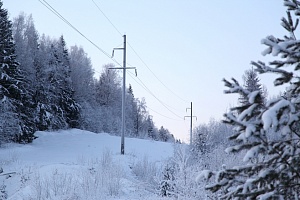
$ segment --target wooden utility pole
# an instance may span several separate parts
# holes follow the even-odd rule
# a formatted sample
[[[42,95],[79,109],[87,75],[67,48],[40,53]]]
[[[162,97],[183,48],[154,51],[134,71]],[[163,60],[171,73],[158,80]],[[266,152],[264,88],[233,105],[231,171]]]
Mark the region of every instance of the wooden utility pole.
[[[122,69],[123,71],[123,78],[122,95],[122,125],[121,142],[121,154],[124,155],[125,151],[125,99],[126,81],[126,69],[135,69],[135,67],[132,67],[126,68],[126,35],[123,35],[124,41],[123,48],[114,48],[113,51],[112,58],[114,55],[114,50],[123,50],[123,67],[109,68],[112,69]]]
[[[191,118],[190,125],[190,145],[192,145],[192,124],[193,126],[192,119],[195,118],[196,118],[197,121],[197,117],[195,116],[193,116],[192,107],[192,101],[191,104],[190,108],[187,108],[186,107],[186,111],[189,109],[190,109],[191,113],[190,111],[190,116],[184,116],[184,120],[186,117]]]

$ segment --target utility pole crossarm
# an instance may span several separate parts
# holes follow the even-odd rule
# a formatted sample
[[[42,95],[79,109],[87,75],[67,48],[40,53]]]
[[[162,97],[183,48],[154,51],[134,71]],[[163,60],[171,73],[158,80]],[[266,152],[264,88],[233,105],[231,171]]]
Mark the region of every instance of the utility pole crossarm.
[[[190,116],[184,116],[184,121],[185,119],[186,118],[190,118],[192,117]],[[196,118],[196,122],[197,120],[197,116],[191,116],[194,118]]]

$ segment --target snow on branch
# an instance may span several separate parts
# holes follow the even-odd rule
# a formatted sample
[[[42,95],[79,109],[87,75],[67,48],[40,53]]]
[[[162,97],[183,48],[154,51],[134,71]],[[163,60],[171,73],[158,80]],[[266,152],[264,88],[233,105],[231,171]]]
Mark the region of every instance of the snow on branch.
[[[245,89],[241,86],[240,85],[236,79],[232,78],[231,80],[234,82],[230,82],[225,79],[223,79],[223,82],[226,84],[224,85],[230,89],[224,90],[225,95],[226,94],[235,93],[238,93],[245,96],[248,96],[251,92]]]
[[[277,68],[273,68],[265,65],[265,63],[260,61],[256,62],[251,61],[253,62],[250,63],[256,67],[256,69],[255,70],[261,74],[266,73],[270,73],[268,72],[280,74],[281,76],[274,80],[274,84],[275,86],[282,85],[282,84],[290,82],[293,77],[293,73],[288,71]]]
[[[294,11],[296,16],[300,16],[300,7],[299,9],[300,5],[300,2],[296,0],[284,0],[284,6],[286,6],[287,7],[289,11]]]
[[[283,41],[278,39],[273,36],[268,36],[267,38],[263,39],[262,39],[261,43],[269,47],[268,49],[262,52],[263,57],[264,56],[271,53],[273,56],[277,56],[281,53],[291,54],[291,50],[289,48],[300,44],[300,41],[298,40],[291,40]]]
[[[290,101],[283,99],[282,99],[276,103],[263,113],[262,118],[263,126],[264,130],[268,130],[271,127],[277,127],[279,124],[279,120],[283,114],[283,110],[285,109],[289,109],[289,112],[293,113],[295,110],[294,106],[292,105]]]

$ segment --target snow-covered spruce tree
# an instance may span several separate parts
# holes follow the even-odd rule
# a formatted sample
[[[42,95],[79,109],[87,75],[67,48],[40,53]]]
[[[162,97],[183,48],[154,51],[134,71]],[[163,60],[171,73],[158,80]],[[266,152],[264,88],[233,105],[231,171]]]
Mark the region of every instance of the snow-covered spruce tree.
[[[20,63],[19,68],[23,71],[23,76],[27,78],[24,81],[24,88],[27,92],[23,99],[25,99],[22,113],[26,113],[26,117],[30,118],[30,124],[28,124],[26,132],[34,132],[36,129],[35,122],[34,124],[35,113],[34,111],[36,106],[35,105],[33,98],[36,91],[36,72],[34,64],[36,59],[39,45],[38,44],[38,34],[36,30],[34,25],[32,16],[26,16],[23,12],[16,18],[14,18],[12,30],[16,48],[17,61]],[[25,115],[20,115],[23,117]]]
[[[0,130],[1,140],[13,140],[21,142],[31,142],[33,138],[33,130],[30,126],[32,125],[32,120],[28,115],[27,111],[27,107],[30,103],[30,99],[27,91],[25,86],[26,82],[23,74],[16,59],[15,49],[15,45],[13,40],[12,31],[12,23],[8,19],[7,9],[2,8],[3,4],[0,0],[0,30],[1,28],[0,37],[0,65],[1,63],[0,70]]]
[[[176,196],[174,191],[176,186],[174,180],[175,180],[174,175],[174,166],[170,165],[167,164],[164,168],[162,174],[162,179],[159,185],[158,191],[159,189],[159,194],[164,197],[165,196],[169,197],[172,196]]]
[[[173,135],[171,134],[170,134],[169,130],[165,128],[162,125],[158,131],[158,139],[159,141],[168,142],[175,142],[175,139]]]
[[[136,136],[136,131],[134,125],[135,127],[136,121],[137,103],[135,98],[134,97],[132,86],[129,83],[129,89],[128,87],[127,92],[125,95],[125,118],[126,116],[125,124],[127,136],[131,136],[132,137]]]
[[[50,97],[53,95],[50,95],[50,85],[48,81],[47,80],[47,74],[48,76],[47,70],[49,57],[48,53],[49,51],[49,47],[51,42],[49,38],[46,38],[44,34],[41,38],[39,48],[38,50],[36,59],[34,60],[35,76],[35,91],[33,95],[33,99],[35,106],[35,119],[34,119],[37,129],[42,131],[50,129],[51,120],[53,115],[52,112],[50,102]]]
[[[46,78],[45,85],[46,83],[47,92],[46,97],[47,101],[46,105],[50,108],[49,112],[50,118],[49,116],[50,122],[48,129],[52,130],[63,129],[67,128],[67,123],[65,117],[64,112],[61,106],[62,85],[63,79],[64,74],[60,71],[62,68],[62,62],[60,58],[61,55],[59,55],[58,46],[57,47],[58,42],[53,40],[48,48],[48,54],[47,63],[45,67]]]
[[[300,2],[295,0],[284,0],[284,4],[287,8],[287,18],[282,19],[282,26],[288,31],[288,35],[280,39],[273,36],[268,36],[261,42],[269,47],[263,53],[264,55],[268,54],[281,57],[270,62],[268,65],[260,61],[252,63],[256,68],[259,73],[275,73],[280,75],[275,80],[273,85],[288,85],[284,96],[267,102],[265,108],[257,109],[262,94],[258,91],[250,91],[244,88],[233,78],[231,82],[224,79],[225,84],[228,88],[224,93],[235,93],[246,96],[248,100],[247,106],[232,108],[230,113],[225,114],[225,122],[233,125],[237,132],[229,138],[235,141],[237,145],[227,148],[227,152],[240,152],[245,149],[244,165],[216,172],[210,172],[206,175],[216,174],[216,183],[208,186],[205,188],[214,192],[222,191],[220,198],[225,199],[299,199],[300,193],[300,126],[299,122],[300,112],[300,79],[299,75],[300,63],[300,42],[296,37],[296,29],[299,21],[300,13]],[[239,112],[234,112],[237,108]]]
[[[79,122],[80,108],[79,104],[75,101],[74,96],[74,90],[72,87],[71,71],[70,64],[70,60],[69,55],[64,38],[61,36],[58,41],[58,48],[57,55],[58,59],[57,60],[60,64],[60,68],[58,69],[62,76],[60,83],[60,90],[59,104],[63,111],[65,120],[69,127],[72,128],[78,128],[79,126]]]
[[[260,79],[259,79],[256,71],[252,68],[250,69],[245,71],[244,76],[243,74],[244,85],[243,85],[247,90],[251,92],[256,91],[260,91],[261,95],[260,94],[261,99],[256,100],[260,103],[261,107],[263,107],[265,103],[266,99],[266,90],[260,83]],[[247,96],[242,95],[239,99],[239,103],[243,106],[248,104],[248,100]]]
[[[194,128],[193,133],[193,145],[192,150],[193,154],[199,158],[202,158],[202,155],[209,153],[210,153],[221,146],[225,146],[230,144],[230,142],[226,140],[232,133],[232,126],[230,126],[214,119],[211,119],[207,124],[205,123],[201,124]]]
[[[52,40],[42,35],[39,51],[39,57],[35,63],[36,71],[37,89],[34,98],[37,108],[37,116],[36,120],[39,130],[45,130],[70,128],[78,127],[79,113],[79,106],[74,99],[74,92],[72,86],[72,81],[70,75],[70,68],[68,52],[63,37],[58,40]]]

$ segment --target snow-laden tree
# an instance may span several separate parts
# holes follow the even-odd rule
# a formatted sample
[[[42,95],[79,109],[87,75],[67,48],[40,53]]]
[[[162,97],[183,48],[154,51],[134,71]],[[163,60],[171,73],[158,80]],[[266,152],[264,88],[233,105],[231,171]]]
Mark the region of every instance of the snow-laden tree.
[[[136,131],[135,126],[137,118],[136,119],[137,107],[137,102],[134,96],[133,90],[131,85],[129,83],[129,89],[128,87],[127,92],[125,95],[125,119],[126,117],[125,123],[126,131],[127,135],[132,137],[136,136]]]
[[[146,119],[147,120],[149,113],[148,114],[145,98],[140,99],[136,99],[137,105],[137,110],[135,118],[136,118],[135,124],[136,136],[143,138],[146,137],[148,129],[147,125],[145,123]]]
[[[101,118],[98,120],[103,122],[102,124],[101,131],[117,134],[120,133],[121,127],[121,94],[120,78],[116,70],[112,69],[108,69],[115,66],[111,64],[107,64],[109,65],[105,65],[99,79],[95,84],[95,95],[97,106],[101,106]]]
[[[162,172],[162,175],[158,184],[158,191],[161,196],[167,196],[172,197],[176,199],[204,199],[203,193],[199,192],[198,185],[195,181],[195,178],[197,174],[199,169],[199,165],[194,165],[194,161],[190,153],[190,146],[185,144],[174,144],[174,152],[173,156],[166,164]]]
[[[225,146],[231,143],[226,139],[232,134],[232,127],[228,125],[214,119],[212,119],[207,123],[203,123],[194,128],[193,133],[193,143],[192,152],[197,155],[194,155],[200,158],[203,158],[202,155],[205,154],[212,152],[215,149],[220,147],[221,146]]]
[[[260,91],[261,93],[260,97],[262,98],[257,101],[260,101],[261,107],[263,107],[265,103],[266,99],[266,90],[260,82],[260,80],[256,71],[252,68],[250,69],[245,71],[244,76],[243,74],[244,88],[245,88],[251,92],[256,91]],[[239,103],[243,106],[248,104],[248,100],[247,96],[242,95],[239,99]]]
[[[75,45],[70,47],[70,53],[69,57],[70,57],[69,63],[70,61],[71,75],[72,84],[74,91],[74,98],[75,98],[77,102],[81,103],[86,101],[92,104],[94,104],[94,86],[95,82],[94,75],[94,69],[93,71],[91,60],[87,55],[83,48]]]
[[[158,140],[158,131],[153,121],[153,117],[150,115],[148,115],[146,121],[144,122],[145,124],[146,129],[147,127],[146,131],[147,129],[147,137],[153,140]]]
[[[158,189],[159,193],[160,196],[167,197],[171,197],[176,196],[176,194],[175,187],[176,189],[175,178],[174,176],[175,172],[174,165],[167,164],[163,169],[162,174],[162,179],[159,183]]]
[[[300,63],[300,40],[297,39],[296,31],[300,15],[300,2],[296,0],[284,0],[284,4],[287,8],[287,17],[282,19],[281,25],[287,30],[288,34],[281,38],[277,38],[273,36],[269,36],[262,40],[262,43],[267,46],[267,50],[263,51],[263,55],[271,54],[277,58],[267,64],[260,61],[252,63],[256,68],[259,73],[274,73],[280,76],[274,80],[274,86],[283,85],[287,85],[285,95],[272,100],[266,103],[265,107],[258,109],[261,96],[260,90],[251,91],[241,86],[234,78],[230,81],[224,80],[227,89],[224,93],[236,93],[247,97],[248,103],[243,107],[232,108],[230,112],[225,114],[225,122],[234,126],[236,132],[229,138],[237,143],[233,146],[226,148],[227,152],[245,152],[243,160],[246,164],[228,169],[225,168],[220,171],[207,173],[208,177],[213,174],[216,176],[215,183],[206,187],[208,189],[214,192],[221,191],[220,199],[299,199],[300,193],[300,128],[299,120],[300,114],[300,79],[299,75]],[[235,112],[237,108],[239,112]]]
[[[23,70],[26,77],[27,82],[29,83],[28,86],[30,90],[34,90],[35,88],[36,72],[34,64],[36,59],[37,59],[38,54],[37,56],[39,46],[38,42],[39,38],[37,31],[36,31],[32,16],[32,15],[27,16],[23,13],[20,14],[20,15],[13,19],[13,36],[16,46],[16,51],[17,59],[20,64],[20,68]]]
[[[13,23],[12,32],[13,30],[13,37],[16,45],[16,58],[19,63],[19,67],[23,72],[23,76],[25,77],[24,82],[24,88],[27,92],[25,97],[26,101],[25,100],[22,107],[23,111],[30,120],[26,132],[33,132],[37,129],[34,122],[36,105],[33,99],[34,95],[36,92],[36,70],[35,63],[37,59],[39,46],[38,41],[39,37],[34,25],[32,15],[27,16],[22,12],[18,17],[14,18]]]
[[[34,63],[35,70],[36,74],[35,79],[35,91],[33,95],[33,99],[35,104],[35,122],[37,129],[42,131],[50,129],[51,125],[51,120],[53,116],[50,101],[50,85],[48,82],[48,77],[47,79],[48,73],[47,74],[48,57],[49,47],[51,43],[51,42],[50,38],[49,38],[44,35],[43,34],[40,40],[39,51],[37,52],[37,56]]]
[[[60,90],[59,99],[59,104],[63,112],[65,120],[68,125],[68,127],[73,128],[78,128],[79,126],[79,122],[80,108],[79,104],[75,101],[74,96],[74,90],[72,86],[71,72],[70,61],[68,50],[64,39],[62,35],[58,40],[57,49],[57,61],[60,65],[59,64],[60,68],[57,69],[60,74],[62,75],[61,80],[59,86]]]
[[[46,41],[41,40],[41,50],[45,52],[43,54],[42,67],[41,76],[43,76],[42,80],[44,84],[39,86],[41,86],[41,90],[38,90],[41,96],[40,100],[42,101],[39,108],[41,108],[40,113],[48,122],[48,127],[45,129],[51,130],[62,129],[67,128],[67,124],[65,119],[64,112],[61,106],[61,97],[63,90],[63,86],[62,88],[64,74],[61,70],[63,66],[63,62],[60,57],[58,50],[58,42],[46,38]]]
[[[32,140],[33,131],[30,126],[31,124],[31,120],[27,112],[27,107],[30,101],[28,97],[28,92],[25,87],[26,83],[23,72],[20,68],[18,63],[16,59],[15,49],[15,45],[13,40],[12,29],[12,24],[10,20],[9,22],[7,11],[6,9],[2,8],[3,4],[0,0],[0,53],[0,100],[0,130],[1,140],[13,140],[29,142]]]
[[[158,131],[158,139],[159,141],[168,142],[175,142],[175,139],[173,135],[171,134],[170,134],[169,130],[165,128],[162,125]]]
[[[82,47],[80,47],[76,46],[71,46],[70,51],[69,59],[71,72],[70,74],[72,85],[73,90],[74,88],[74,97],[75,101],[79,103],[81,107],[80,112],[80,117],[79,122],[80,128],[96,132],[99,132],[102,126],[100,121],[101,109],[100,107],[96,105],[95,96],[95,86],[94,71],[92,68],[91,59],[87,55]]]
[[[78,127],[79,113],[79,106],[74,98],[74,91],[72,87],[71,72],[68,51],[63,37],[60,37],[59,40],[53,40],[43,35],[40,41],[40,45],[37,58],[35,61],[36,81],[36,90],[33,98],[36,105],[36,123],[39,130],[62,129],[70,127]]]

